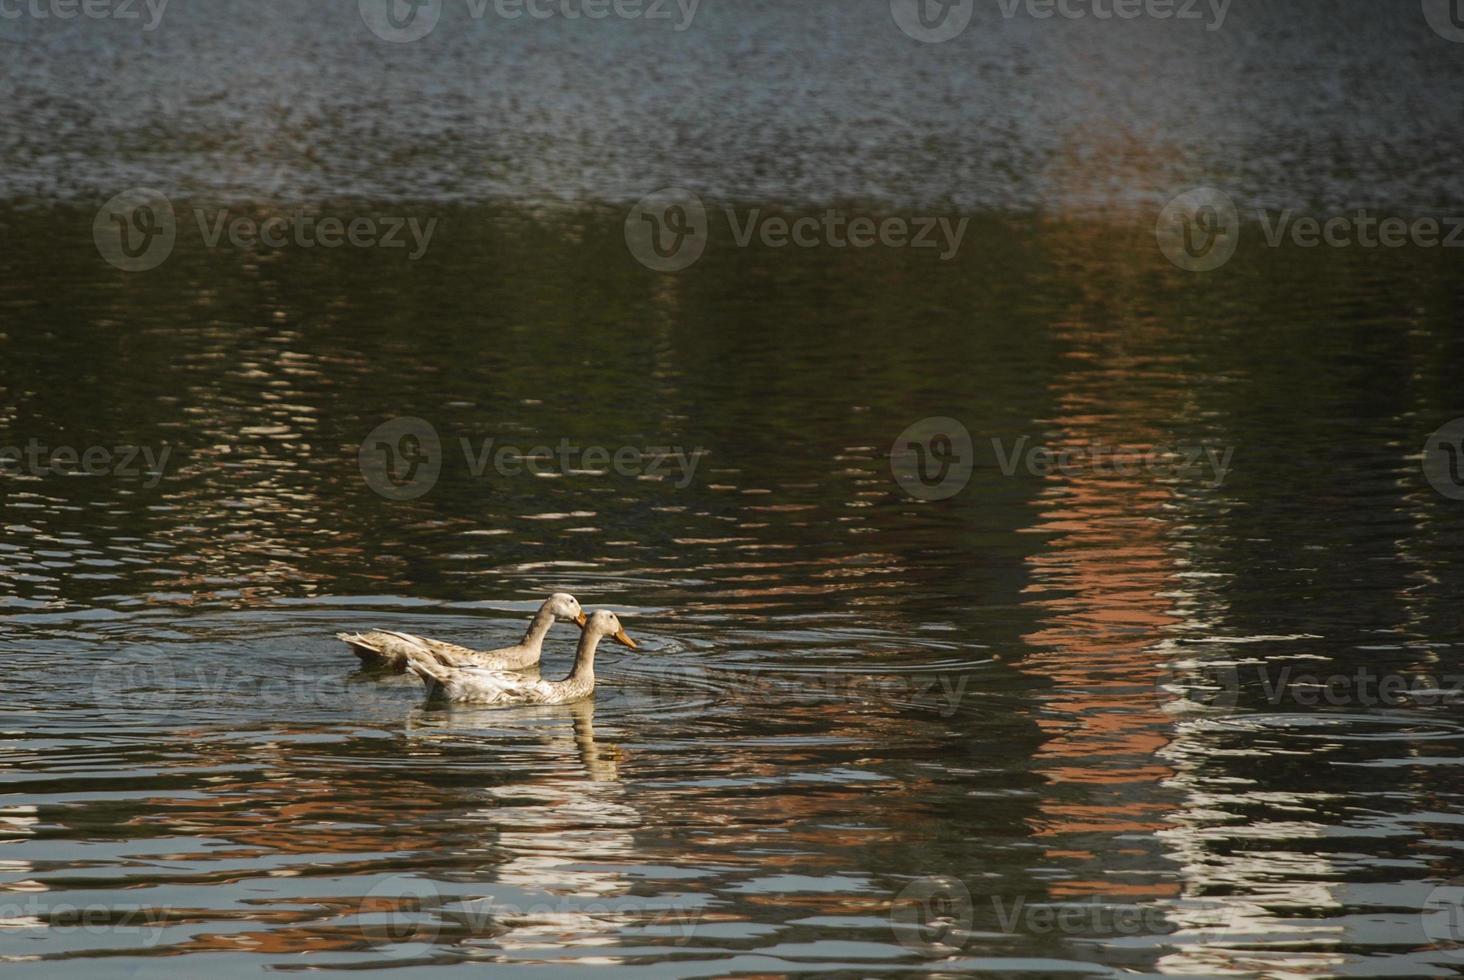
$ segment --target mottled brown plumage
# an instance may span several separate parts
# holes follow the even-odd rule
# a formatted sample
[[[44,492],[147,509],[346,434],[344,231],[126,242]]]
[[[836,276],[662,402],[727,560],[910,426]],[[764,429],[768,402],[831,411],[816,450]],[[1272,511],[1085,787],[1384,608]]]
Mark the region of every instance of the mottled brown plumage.
[[[612,612],[600,610],[590,616],[580,638],[573,670],[563,681],[544,681],[505,671],[443,665],[429,649],[408,645],[404,651],[408,659],[407,669],[423,679],[430,698],[456,703],[493,704],[560,704],[578,701],[592,696],[595,684],[594,661],[596,648],[602,636],[610,636],[631,649],[636,647]]]
[[[466,647],[396,631],[376,630],[361,634],[337,633],[338,638],[348,644],[366,667],[404,672],[407,668],[408,650],[426,652],[444,665],[456,667],[479,667],[488,669],[516,671],[533,669],[539,664],[544,640],[556,619],[572,621],[583,627],[586,617],[574,596],[564,593],[554,593],[541,605],[521,642],[513,646],[490,651],[476,651]]]

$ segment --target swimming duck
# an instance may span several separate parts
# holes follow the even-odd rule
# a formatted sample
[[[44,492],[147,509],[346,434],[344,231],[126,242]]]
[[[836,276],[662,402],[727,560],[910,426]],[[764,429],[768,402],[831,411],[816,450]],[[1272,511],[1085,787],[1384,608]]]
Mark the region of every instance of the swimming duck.
[[[376,630],[361,634],[338,633],[338,638],[347,643],[366,667],[391,669],[399,673],[407,670],[407,651],[413,650],[430,655],[442,664],[453,667],[476,667],[494,670],[518,671],[534,668],[540,660],[543,641],[556,620],[573,621],[583,628],[588,621],[577,599],[566,593],[554,593],[540,606],[520,644],[491,651],[477,651],[454,644],[394,631]]]
[[[568,677],[561,681],[548,681],[529,678],[509,672],[470,667],[456,667],[445,665],[426,648],[408,645],[402,649],[407,658],[407,669],[422,678],[428,689],[429,698],[456,703],[494,704],[563,704],[591,697],[595,687],[594,662],[596,648],[602,637],[609,636],[632,650],[638,646],[625,632],[616,615],[606,610],[599,610],[590,615],[582,631],[573,668]]]

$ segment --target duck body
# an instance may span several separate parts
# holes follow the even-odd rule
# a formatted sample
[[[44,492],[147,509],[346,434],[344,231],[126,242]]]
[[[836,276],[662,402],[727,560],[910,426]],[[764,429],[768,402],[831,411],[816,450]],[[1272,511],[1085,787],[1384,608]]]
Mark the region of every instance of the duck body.
[[[488,705],[503,704],[564,704],[585,700],[593,695],[594,679],[570,677],[560,682],[530,678],[518,673],[473,667],[448,667],[436,662],[436,672],[423,662],[409,662],[407,669],[421,677],[428,685],[429,699],[455,703]]]
[[[407,660],[406,669],[420,677],[427,686],[429,699],[454,703],[493,705],[526,704],[564,704],[584,700],[592,696],[595,688],[594,661],[596,648],[601,638],[608,635],[633,650],[636,646],[625,633],[614,614],[601,610],[589,617],[581,635],[573,668],[567,679],[556,681],[529,678],[512,672],[472,666],[463,667],[444,664],[427,648],[410,644],[402,648]]]
[[[400,673],[407,670],[407,649],[425,649],[443,664],[458,667],[478,667],[506,671],[521,671],[536,668],[541,656],[541,648],[524,643],[492,651],[480,651],[447,642],[395,631],[374,630],[363,634],[338,633],[338,638],[348,644],[365,666],[390,669]]]
[[[583,626],[585,617],[576,598],[564,593],[555,593],[541,606],[520,643],[491,651],[479,651],[455,644],[397,631],[375,630],[358,634],[338,633],[337,637],[346,643],[367,668],[406,672],[408,664],[408,650],[424,652],[446,666],[465,668],[474,667],[502,671],[521,671],[534,669],[540,661],[544,639],[557,619],[567,619]]]

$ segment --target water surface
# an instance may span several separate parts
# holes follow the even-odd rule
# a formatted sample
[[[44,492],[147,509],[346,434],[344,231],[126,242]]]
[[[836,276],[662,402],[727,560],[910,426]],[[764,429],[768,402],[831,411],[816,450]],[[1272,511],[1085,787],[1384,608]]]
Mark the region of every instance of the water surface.
[[[712,9],[677,40],[551,24],[514,46],[474,24],[388,49],[320,7],[277,3],[229,20],[198,3],[155,33],[42,31],[4,61],[25,126],[0,135],[9,200],[0,213],[0,446],[106,450],[105,471],[8,463],[0,476],[0,956],[14,976],[120,972],[140,976],[395,967],[641,976],[1216,973],[1288,975],[1448,975],[1460,969],[1461,592],[1464,503],[1436,491],[1421,466],[1428,434],[1463,414],[1458,251],[1268,248],[1252,226],[1230,263],[1208,275],[1176,269],[1155,246],[1153,203],[1200,175],[1247,202],[1443,207],[1458,199],[1456,101],[1427,96],[1462,52],[1403,15],[1338,5],[1330,26],[1237,5],[1230,30],[1177,39],[1154,26],[1004,22],[936,48],[909,46],[877,4],[865,20],[826,4]],[[505,710],[435,708],[411,678],[364,676],[333,633],[384,625],[487,647],[509,642],[552,590],[618,611],[641,651],[604,650],[594,704]],[[836,204],[876,216],[936,209],[971,221],[954,259],[915,250],[738,247],[719,224],[701,262],[676,276],[649,272],[626,250],[624,202],[673,181],[720,202],[797,217]],[[436,220],[431,250],[205,247],[191,210],[224,206],[258,219],[292,211]],[[162,188],[184,221],[171,256],[145,274],[108,266],[91,238],[100,200],[137,184]],[[908,426],[945,415],[972,433],[976,466],[954,497],[918,500],[891,470],[890,451]],[[439,440],[425,472],[373,458],[379,427],[419,418]],[[1017,447],[1069,453],[1070,466],[1002,465]],[[544,673],[568,670],[574,630],[556,628]],[[1151,84],[1177,65],[1225,89]],[[643,136],[651,118],[679,136]]]

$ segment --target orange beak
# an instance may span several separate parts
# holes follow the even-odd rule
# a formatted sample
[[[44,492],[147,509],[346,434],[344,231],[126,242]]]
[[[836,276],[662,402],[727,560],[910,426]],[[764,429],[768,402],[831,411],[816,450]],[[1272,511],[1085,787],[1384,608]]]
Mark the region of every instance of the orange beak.
[[[587,624],[587,617],[583,611],[580,611],[576,616],[575,621],[582,630]]]
[[[637,649],[637,645],[625,632],[622,627],[614,635],[614,639],[623,645],[631,649]]]

